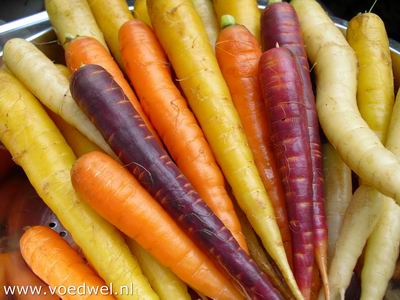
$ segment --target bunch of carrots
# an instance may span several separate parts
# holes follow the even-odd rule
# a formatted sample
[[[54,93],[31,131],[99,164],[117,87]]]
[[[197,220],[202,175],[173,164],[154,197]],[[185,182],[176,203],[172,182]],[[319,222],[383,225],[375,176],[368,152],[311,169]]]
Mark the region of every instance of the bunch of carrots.
[[[261,12],[255,0],[136,0],[133,16],[124,0],[45,0],[46,10],[65,56],[65,65],[57,65],[32,43],[14,37],[4,45],[3,66],[0,71],[0,178],[9,174],[15,163],[21,167],[38,195],[53,212],[79,248],[79,252],[52,229],[42,225],[26,228],[19,242],[21,255],[34,274],[32,281],[52,287],[85,285],[94,288],[112,284],[114,291],[81,296],[63,294],[55,287],[55,292],[61,299],[214,299],[218,300],[251,299],[343,299],[361,254],[361,299],[382,299],[396,266],[400,242],[400,138],[400,104],[395,101],[392,66],[388,39],[383,22],[373,13],[360,14],[351,20],[345,37],[315,0],[272,1]],[[4,190],[4,210],[12,204],[7,200],[18,185],[14,179]],[[7,282],[7,266],[0,256],[0,281]],[[359,177],[359,186],[353,195],[352,171]],[[310,75],[315,72],[315,92]],[[329,141],[322,146],[321,135]],[[122,292],[128,285],[132,291]],[[7,223],[5,214],[0,221]]]

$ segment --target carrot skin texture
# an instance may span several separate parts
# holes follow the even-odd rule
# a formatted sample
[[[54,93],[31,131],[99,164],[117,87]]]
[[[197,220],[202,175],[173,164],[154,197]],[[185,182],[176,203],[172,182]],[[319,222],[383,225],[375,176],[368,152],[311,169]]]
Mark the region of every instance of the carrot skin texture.
[[[131,238],[135,240],[146,249],[163,264],[170,269],[193,287],[213,298],[220,299],[242,299],[240,294],[228,279],[215,266],[194,244],[180,229],[175,222],[126,169],[106,155],[99,152],[92,152],[78,160],[72,170],[72,179],[74,187],[82,199],[92,207],[103,217]]]
[[[267,51],[260,57],[260,80],[263,97],[267,110],[267,116],[271,130],[271,140],[281,175],[288,205],[289,220],[292,234],[294,275],[305,299],[309,299],[312,277],[312,269],[314,261],[313,244],[312,209],[312,186],[311,182],[312,176],[310,153],[310,149],[308,141],[307,124],[304,116],[306,115],[299,66],[294,55],[287,48],[275,48]]]
[[[65,57],[68,68],[73,72],[80,68],[82,65],[89,64],[96,64],[101,66],[110,73],[119,86],[121,87],[135,109],[143,119],[146,125],[154,136],[158,139],[158,137],[152,125],[144,113],[140,104],[135,94],[115,61],[108,51],[95,39],[90,37],[83,37],[81,38],[77,38],[69,43],[65,50]]]
[[[315,256],[321,275],[323,281],[326,294],[329,294],[327,279],[328,238],[326,218],[324,203],[323,164],[322,148],[320,139],[319,126],[314,96],[310,76],[310,71],[306,52],[298,18],[294,8],[288,3],[283,2],[279,3],[274,3],[268,6],[263,13],[261,19],[261,36],[263,47],[266,51],[278,45],[290,49],[296,57],[301,67],[300,72],[302,80],[306,111],[307,126],[311,153],[313,193],[313,233],[315,252]]]
[[[66,286],[78,286],[84,283],[89,287],[104,286],[104,281],[90,268],[79,254],[68,245],[66,241],[50,228],[42,226],[34,226],[25,232],[20,241],[21,254],[26,262],[36,274],[48,284],[54,287],[63,285]],[[62,295],[58,295],[64,300],[98,300],[102,299],[107,300],[114,300],[115,298],[110,295],[84,295],[80,296],[76,295]]]
[[[252,34],[242,25],[232,25],[222,30],[217,41],[216,48],[216,56],[223,75],[231,92],[232,99],[240,118],[259,173],[274,208],[275,214],[290,265],[292,262],[292,250],[290,233],[287,216],[285,197],[279,174],[272,151],[270,141],[270,129],[267,123],[265,106],[262,97],[258,77],[258,65],[262,53],[258,42]]]
[[[201,197],[231,232],[243,249],[247,251],[247,247],[243,236],[238,218],[226,189],[224,179],[201,129],[183,97],[173,81],[166,56],[155,35],[146,24],[138,20],[133,20],[124,24],[120,31],[120,42],[122,56],[128,76],[138,95],[144,110],[151,120],[172,157],[183,174],[187,177]],[[157,89],[152,88],[157,85]]]
[[[90,117],[122,161],[141,183],[179,224],[186,233],[211,257],[216,258],[216,262],[252,296],[260,295],[260,299],[281,299],[280,295],[270,283],[266,277],[240,247],[229,231],[200,198],[186,178],[178,169],[166,153],[154,139],[133,107],[127,104],[127,98],[109,74],[102,67],[95,65],[86,65],[75,72],[71,84],[71,91],[80,108]]]

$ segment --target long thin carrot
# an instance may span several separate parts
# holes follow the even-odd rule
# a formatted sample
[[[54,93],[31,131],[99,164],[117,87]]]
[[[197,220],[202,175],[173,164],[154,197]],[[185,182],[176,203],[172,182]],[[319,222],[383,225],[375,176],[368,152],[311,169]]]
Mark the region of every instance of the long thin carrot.
[[[75,72],[71,84],[71,91],[75,99],[83,111],[90,117],[122,161],[141,183],[180,225],[180,226],[197,244],[204,251],[243,288],[243,291],[250,295],[261,295],[265,298],[278,299],[280,295],[272,286],[268,279],[240,246],[229,231],[200,197],[191,184],[170,158],[164,149],[156,142],[138,114],[130,104],[123,92],[105,69],[97,65],[86,65]]]
[[[137,241],[144,249],[148,249],[152,255],[189,285],[210,297],[217,299],[242,299],[238,291],[216,268],[213,264],[178,227],[175,222],[147,192],[132,175],[119,164],[106,155],[100,152],[93,152],[85,155],[76,162],[71,172],[73,185],[79,196],[107,220],[131,238]]]
[[[292,249],[290,233],[287,215],[285,197],[279,174],[270,144],[270,129],[267,122],[265,106],[262,97],[258,77],[258,65],[262,53],[258,42],[252,34],[242,25],[235,25],[233,17],[224,16],[221,21],[225,27],[221,32],[218,38],[216,46],[216,56],[223,75],[230,90],[233,102],[239,114],[250,147],[252,151],[257,168],[274,208],[275,214],[289,262],[292,264]]]
[[[21,238],[20,243],[21,253],[25,261],[35,273],[44,281],[52,287],[61,287],[59,286],[72,287],[77,287],[83,284],[87,286],[83,296],[64,294],[57,288],[56,292],[63,300],[98,299],[111,300],[115,299],[113,296],[104,294],[104,289],[101,294],[99,289],[98,293],[90,294],[89,288],[104,286],[104,282],[86,263],[79,254],[68,245],[58,234],[48,227],[40,226],[36,226],[27,230]]]
[[[318,120],[310,76],[310,71],[306,52],[298,18],[294,9],[289,3],[282,2],[280,3],[274,3],[268,6],[263,13],[261,19],[261,37],[264,49],[267,50],[275,47],[277,43],[282,47],[286,47],[294,53],[300,65],[300,75],[302,79],[304,99],[304,103],[306,111],[305,117],[307,122],[308,140],[311,152],[312,180],[313,225],[313,237],[314,241],[315,257],[323,282],[326,295],[329,299],[329,289],[327,276],[328,242],[327,228],[324,203],[322,152]]]
[[[69,69],[73,72],[80,68],[82,65],[89,64],[96,64],[101,66],[109,72],[117,83],[121,87],[135,109],[142,118],[146,125],[155,137],[155,138],[159,139],[153,127],[147,117],[143,112],[142,108],[130,86],[119,67],[110,54],[96,39],[89,37],[83,37],[72,40],[66,48],[65,53],[66,62]]]
[[[182,173],[187,177],[201,197],[232,233],[243,249],[247,249],[246,243],[243,237],[238,219],[226,189],[223,176],[216,163],[210,148],[194,116],[180,92],[173,82],[167,58],[154,34],[146,24],[138,20],[133,20],[124,24],[120,31],[120,42],[122,56],[128,76],[136,91],[146,112]]]
[[[231,187],[239,205],[243,210],[271,256],[280,268],[292,291],[297,297],[302,298],[287,260],[279,229],[276,222],[273,208],[254,162],[253,156],[246,140],[238,114],[232,102],[229,90],[224,80],[201,20],[190,0],[148,0],[148,8],[153,27],[177,75],[178,79],[191,108],[200,124],[219,165]]]
[[[293,245],[293,257],[294,275],[305,299],[310,299],[313,266],[314,260],[312,209],[312,182],[311,151],[309,145],[305,107],[302,82],[298,63],[291,51],[285,48],[274,48],[264,52],[260,60],[260,82],[263,96],[267,110],[267,116],[271,130],[271,139],[286,195]]]

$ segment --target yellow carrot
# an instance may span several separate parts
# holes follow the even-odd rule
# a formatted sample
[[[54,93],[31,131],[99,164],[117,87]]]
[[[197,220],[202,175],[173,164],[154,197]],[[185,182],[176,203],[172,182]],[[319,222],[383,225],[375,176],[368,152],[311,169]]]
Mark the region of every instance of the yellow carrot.
[[[260,11],[258,8],[257,0],[213,0],[215,10],[219,21],[223,15],[230,15],[234,17],[237,23],[246,26],[249,31],[260,41]]]
[[[72,39],[79,36],[87,36],[94,37],[102,43],[106,49],[108,49],[102,33],[99,28],[89,7],[86,0],[45,0],[45,6],[54,30],[62,46],[64,46]]]
[[[118,33],[121,26],[127,21],[134,19],[128,7],[126,0],[87,0],[87,1],[98,24],[104,35],[106,41],[109,46],[114,57],[118,63],[121,68],[123,68],[120,51]]]
[[[300,299],[302,298],[288,263],[272,206],[257,170],[237,113],[233,105],[229,91],[220,71],[206,32],[191,0],[149,0],[147,4],[152,25],[172,64],[191,107],[201,126],[221,168],[227,179],[240,206],[246,214],[250,222],[260,237],[265,247],[284,275],[293,293]]]
[[[372,13],[364,13],[352,18],[348,25],[347,34],[347,40],[357,55],[359,69],[358,74],[357,103],[362,117],[376,134],[382,142],[385,142],[387,129],[389,125],[391,113],[394,101],[393,74],[389,46],[389,42],[383,21],[376,15]]]
[[[94,267],[100,276],[108,283],[112,283],[117,290],[125,285],[129,286],[133,283],[135,290],[134,295],[119,295],[117,299],[126,300],[151,299],[159,299],[152,290],[147,280],[142,274],[138,265],[125,242],[118,232],[86,204],[80,201],[73,190],[70,174],[71,168],[76,159],[73,153],[38,101],[13,76],[6,72],[0,70],[0,140],[12,154],[13,158],[24,170],[33,186],[39,195],[52,210],[80,247],[88,260]]]
[[[146,0],[136,0],[134,4],[134,17],[144,22],[149,26],[151,26],[151,21],[149,16],[148,13]]]
[[[213,49],[215,48],[216,41],[218,37],[219,29],[219,23],[217,20],[213,5],[212,0],[192,0],[193,3],[195,8],[203,23],[205,29],[207,33],[208,37]]]
[[[167,268],[160,264],[154,257],[141,247],[138,243],[131,239],[130,238],[127,242],[131,250],[137,259],[139,264],[143,271],[143,272],[148,279],[152,287],[161,299],[159,300],[167,300],[171,299],[178,300],[190,300],[191,298],[188,292],[187,287],[176,275]]]
[[[77,129],[91,141],[97,145],[103,150],[109,154],[115,156],[109,146],[96,128],[80,109],[75,102],[72,97],[69,90],[69,80],[53,63],[50,59],[46,57],[43,53],[32,44],[22,39],[15,38],[8,41],[4,47],[4,52],[3,59],[7,66],[16,77],[47,107],[52,111],[63,118],[69,124]]]

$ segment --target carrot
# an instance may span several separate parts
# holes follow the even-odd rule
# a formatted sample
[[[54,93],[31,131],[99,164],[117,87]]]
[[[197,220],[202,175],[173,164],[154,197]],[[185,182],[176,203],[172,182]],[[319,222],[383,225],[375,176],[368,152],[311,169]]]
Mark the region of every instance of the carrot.
[[[133,176],[120,165],[106,155],[99,152],[94,152],[84,156],[76,162],[71,172],[73,185],[80,197],[98,212],[101,216],[114,225],[129,237],[133,239],[165,266],[169,268],[179,277],[193,287],[213,298],[220,299],[241,299],[240,295],[233,285],[218,271],[212,263],[179,228],[156,201],[152,198]]]
[[[34,226],[26,231],[21,238],[20,243],[21,253],[25,261],[33,271],[37,275],[53,288],[56,287],[56,293],[64,300],[73,299],[116,299],[111,295],[106,295],[102,289],[97,293],[90,294],[90,288],[97,287],[100,289],[104,284],[103,280],[99,277],[94,272],[78,254],[56,233],[48,227],[40,226]],[[70,287],[77,287],[85,283],[87,287],[83,295],[63,294],[57,287],[61,286]]]
[[[329,260],[330,262],[334,254],[336,244],[347,208],[352,198],[352,184],[351,171],[338,155],[337,153],[330,144],[323,144],[324,172],[324,195],[326,203],[326,212],[328,227],[328,240]]]
[[[201,19],[208,36],[211,45],[214,50],[216,42],[218,37],[219,29],[218,23],[214,9],[213,5],[212,0],[192,0],[195,9]]]
[[[365,252],[364,264],[361,276],[361,299],[365,300],[370,299],[383,299],[389,282],[395,269],[397,257],[398,257],[400,241],[400,207],[391,199],[386,198],[382,214],[368,241]]]
[[[190,183],[175,165],[161,146],[156,142],[136,111],[129,103],[123,91],[102,67],[95,65],[86,65],[75,72],[71,84],[71,91],[75,99],[83,111],[91,118],[123,162],[149,192],[179,224],[182,229],[222,268],[245,289],[249,295],[264,295],[278,300],[279,296],[266,277],[241,248],[229,231],[199,196]]]
[[[142,21],[151,27],[151,21],[149,16],[148,13],[146,0],[136,0],[134,4],[134,13],[133,11],[135,18],[136,18]]]
[[[355,52],[359,63],[357,98],[358,107],[363,118],[384,144],[386,136],[394,101],[394,93],[392,63],[390,56],[389,42],[383,21],[376,15],[372,13],[364,13],[352,18],[349,23],[346,35],[348,42]]]
[[[214,7],[219,21],[223,15],[230,15],[234,17],[237,23],[243,25],[255,36],[258,41],[260,41],[260,12],[258,8],[257,0],[242,0],[238,1],[226,0],[213,0]]]
[[[255,165],[251,151],[247,143],[238,115],[232,102],[229,91],[220,71],[213,50],[210,45],[205,31],[191,1],[187,0],[167,0],[163,1],[149,0],[148,7],[153,27],[177,75],[178,79],[191,108],[200,124],[221,169],[231,187],[239,205],[244,211],[253,227],[262,240],[263,244],[284,275],[293,293],[300,298],[301,296],[288,263],[279,230],[275,218],[274,211]]]
[[[118,38],[118,33],[121,26],[127,21],[134,19],[128,7],[126,0],[87,0],[93,14],[100,28],[104,35],[106,41],[109,46],[114,57],[121,67],[123,68]]]
[[[101,66],[109,72],[120,87],[121,87],[135,109],[140,115],[151,132],[156,138],[158,141],[158,137],[153,127],[147,117],[143,112],[142,108],[124,75],[112,57],[99,42],[92,38],[86,37],[78,38],[70,42],[69,46],[65,49],[65,56],[67,65],[72,73],[78,69],[83,65],[88,64],[96,64]]]
[[[223,75],[230,90],[233,102],[237,110],[256,164],[258,171],[272,203],[288,259],[291,265],[292,257],[292,248],[284,193],[277,167],[273,155],[270,142],[270,130],[266,118],[266,112],[261,93],[258,77],[258,65],[262,53],[259,44],[252,34],[242,25],[235,25],[233,19],[229,23],[229,16],[223,16],[221,22],[226,26],[221,32],[217,41],[216,48],[216,56]]]
[[[75,160],[75,157],[63,138],[38,101],[13,76],[6,72],[0,70],[0,141],[7,147],[14,159],[24,170],[37,193],[52,210],[83,252],[90,263],[108,284],[112,283],[117,290],[122,286],[133,284],[140,296],[121,295],[116,298],[120,300],[136,300],[140,297],[148,299],[158,299],[142,274],[132,254],[119,233],[84,203],[77,198],[72,186],[70,175],[70,170]]]
[[[313,244],[312,197],[312,180],[311,155],[308,138],[305,103],[300,68],[294,55],[287,48],[274,48],[265,52],[260,59],[260,84],[267,111],[267,117],[271,131],[271,140],[285,191],[293,244],[293,264],[295,278],[305,299],[310,299],[312,276],[312,269],[314,262]]]
[[[110,148],[91,122],[85,116],[73,100],[69,91],[69,80],[53,63],[50,59],[46,57],[43,53],[32,44],[22,39],[15,38],[8,41],[5,45],[3,59],[7,66],[16,77],[46,106],[55,113],[59,115],[69,124],[76,128],[89,139],[109,154],[113,154]]]
[[[26,294],[20,294],[14,295],[15,299],[20,300],[37,300],[41,299],[56,300],[60,298],[55,295],[52,295],[48,286],[39,278],[31,271],[24,261],[21,255],[20,251],[14,251],[7,254],[5,262],[8,285],[11,286],[41,288],[41,295],[36,295],[29,292]]]
[[[12,158],[10,154],[4,146],[0,143],[0,181],[8,175],[15,165],[14,164],[12,160]]]
[[[193,114],[188,107],[185,100],[173,81],[166,56],[158,42],[156,37],[149,27],[139,20],[134,20],[124,24],[120,31],[121,52],[128,76],[140,99],[146,113],[150,118],[172,157],[181,171],[186,176],[200,196],[230,231],[243,249],[248,250],[242,234],[239,222],[233,207],[232,202],[226,190],[223,176],[216,163],[210,148]],[[152,88],[157,85],[157,89]]]
[[[273,284],[281,293],[284,299],[294,299],[291,293],[283,279],[277,271],[265,252],[249,222],[243,212],[237,207],[237,212],[242,228],[249,250],[251,256],[260,268],[270,279]]]
[[[89,36],[98,40],[106,49],[107,46],[102,33],[99,28],[94,17],[86,0],[45,0],[45,7],[51,23],[61,45],[66,46],[70,40],[80,36]]]
[[[284,2],[270,4],[263,13],[261,19],[261,32],[263,47],[266,50],[276,47],[277,42],[280,46],[288,48],[296,57],[300,66],[300,75],[302,79],[304,104],[306,109],[306,113],[305,117],[307,122],[308,141],[311,152],[312,180],[313,228],[313,234],[315,254],[315,258],[320,271],[321,276],[324,286],[326,297],[329,298],[329,288],[327,280],[328,238],[327,228],[324,204],[323,176],[322,155],[322,151],[319,133],[319,127],[315,103],[315,99],[312,88],[309,65],[298,18],[294,9],[290,4]]]
[[[83,155],[92,151],[100,151],[100,148],[93,143],[89,140],[76,129],[67,123],[58,115],[49,110],[46,111],[50,117],[62,134],[68,144],[72,149],[76,156],[79,157]]]
[[[383,193],[400,202],[400,164],[395,155],[385,148],[368,125],[362,118],[357,108],[356,101],[357,73],[357,60],[354,52],[346,41],[343,35],[318,3],[314,0],[293,0],[292,3],[299,17],[308,56],[311,62],[315,66],[317,89],[317,107],[319,119],[323,130],[328,139],[348,166],[353,170],[366,182]]]
[[[167,268],[162,265],[150,254],[145,250],[137,243],[134,240],[130,239],[127,242],[132,252],[138,260],[139,264],[145,275],[148,279],[152,287],[156,292],[160,298],[160,300],[167,300],[171,299],[178,300],[191,300],[190,296],[188,292],[187,287],[171,270]]]

